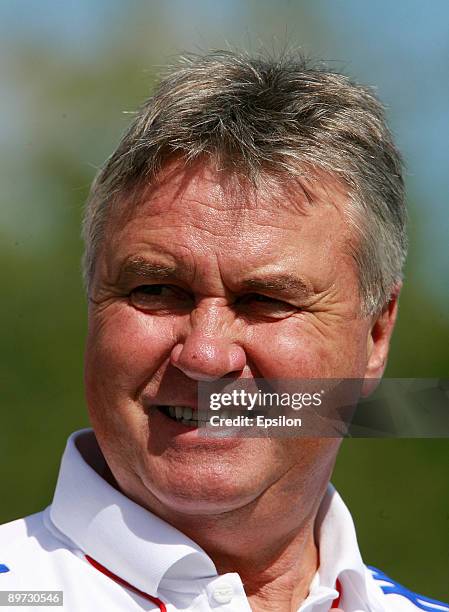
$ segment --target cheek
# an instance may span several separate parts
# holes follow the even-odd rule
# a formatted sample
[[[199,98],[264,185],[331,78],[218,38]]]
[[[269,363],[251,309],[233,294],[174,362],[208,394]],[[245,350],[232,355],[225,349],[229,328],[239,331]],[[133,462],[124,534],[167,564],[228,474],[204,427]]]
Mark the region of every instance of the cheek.
[[[268,378],[331,378],[338,377],[357,378],[363,376],[366,359],[366,346],[365,331],[356,320],[342,323],[338,326],[320,329],[307,321],[295,317],[284,321],[267,326],[261,326],[253,330],[251,345],[248,349],[249,356],[258,369],[259,375]]]
[[[173,344],[173,331],[174,323],[170,317],[152,317],[138,311],[127,305],[116,305],[100,313],[91,313],[89,320],[89,329],[86,353],[86,388],[93,391],[113,398],[116,394],[135,395],[142,384],[149,380],[170,354]]]

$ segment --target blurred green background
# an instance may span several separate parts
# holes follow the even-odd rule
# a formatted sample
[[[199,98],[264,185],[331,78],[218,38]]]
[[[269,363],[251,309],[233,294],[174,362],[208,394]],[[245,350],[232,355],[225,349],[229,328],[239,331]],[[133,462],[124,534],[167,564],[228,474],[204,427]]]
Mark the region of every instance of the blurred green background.
[[[365,84],[374,84],[388,109],[388,119],[406,159],[411,243],[398,327],[395,333],[387,375],[397,377],[447,377],[449,339],[447,245],[449,222],[447,211],[448,177],[449,3],[443,0],[427,3],[410,0],[397,1],[321,0],[302,2],[174,0],[118,2],[114,0],[18,1],[0,3],[1,118],[0,122],[1,160],[0,250],[2,277],[0,387],[1,391],[0,468],[1,491],[0,523],[40,510],[50,502],[66,437],[74,430],[87,425],[82,386],[83,347],[86,329],[85,302],[80,276],[81,240],[78,236],[83,204],[96,168],[111,153],[130,117],[125,112],[134,110],[150,92],[159,69],[182,51],[234,45],[253,50],[299,44],[309,56],[325,59]],[[333,479],[353,513],[365,562],[377,566],[411,589],[449,602],[449,440],[345,440]]]

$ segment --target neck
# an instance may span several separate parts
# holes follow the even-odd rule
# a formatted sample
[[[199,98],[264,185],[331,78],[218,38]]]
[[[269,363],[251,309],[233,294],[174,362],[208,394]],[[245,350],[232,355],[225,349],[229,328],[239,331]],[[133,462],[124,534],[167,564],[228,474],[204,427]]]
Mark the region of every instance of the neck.
[[[189,537],[205,550],[213,561],[219,574],[238,572],[253,611],[260,612],[291,612],[298,609],[304,599],[308,596],[310,584],[319,564],[318,550],[314,536],[314,523],[322,494],[311,507],[302,507],[300,502],[287,513],[283,507],[276,512],[264,509],[264,504],[255,502],[237,510],[216,515],[196,516],[170,516],[169,522]],[[167,520],[167,513],[162,513],[161,517]]]
[[[284,535],[282,542],[279,537],[271,538],[265,537],[263,542],[260,541],[260,527],[254,531],[249,529],[239,548],[228,553],[223,553],[225,534],[219,533],[224,536],[220,547],[217,531],[204,539],[202,546],[212,558],[219,574],[237,572],[241,579],[252,609],[257,612],[262,611],[290,612],[297,609],[308,595],[310,584],[319,564],[317,547],[315,543],[313,531],[313,521],[308,521],[292,532]]]

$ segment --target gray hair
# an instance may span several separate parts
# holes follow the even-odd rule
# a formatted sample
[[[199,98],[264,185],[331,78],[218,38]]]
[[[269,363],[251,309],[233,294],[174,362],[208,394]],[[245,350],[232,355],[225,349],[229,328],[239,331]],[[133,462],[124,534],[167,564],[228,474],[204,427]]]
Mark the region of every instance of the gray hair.
[[[217,160],[222,168],[253,180],[263,176],[281,180],[304,176],[313,171],[329,174],[346,186],[348,192],[347,219],[356,236],[348,247],[358,267],[360,292],[363,314],[374,314],[387,303],[401,278],[407,248],[405,200],[401,158],[386,124],[383,107],[371,90],[320,64],[313,63],[300,54],[293,52],[274,57],[267,55],[250,56],[243,52],[212,51],[202,55],[189,55],[181,58],[161,81],[153,95],[144,103],[116,149],[95,178],[86,207],[83,232],[86,247],[83,264],[85,281],[88,289],[93,275],[96,257],[111,206],[131,189],[151,181],[166,162],[175,155],[183,157],[187,164],[204,156]]]

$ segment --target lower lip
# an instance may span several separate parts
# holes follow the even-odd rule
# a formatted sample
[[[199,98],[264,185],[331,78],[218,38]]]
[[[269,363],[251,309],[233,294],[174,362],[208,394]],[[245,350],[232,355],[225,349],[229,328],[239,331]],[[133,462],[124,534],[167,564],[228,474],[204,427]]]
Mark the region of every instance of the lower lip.
[[[150,425],[150,432],[157,432],[157,437],[159,442],[164,441],[169,442],[170,440],[178,445],[181,444],[187,444],[199,446],[212,445],[215,447],[222,446],[227,448],[242,444],[244,438],[227,434],[223,435],[223,430],[219,429],[212,431],[208,428],[206,434],[206,429],[202,427],[192,426],[186,425],[168,416],[162,411],[153,405],[148,412]]]

